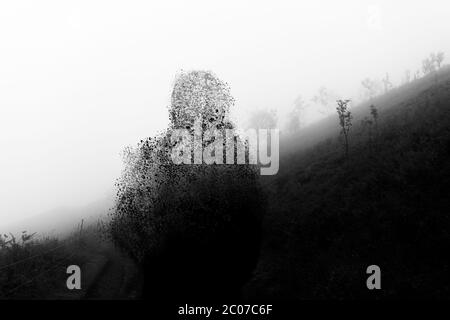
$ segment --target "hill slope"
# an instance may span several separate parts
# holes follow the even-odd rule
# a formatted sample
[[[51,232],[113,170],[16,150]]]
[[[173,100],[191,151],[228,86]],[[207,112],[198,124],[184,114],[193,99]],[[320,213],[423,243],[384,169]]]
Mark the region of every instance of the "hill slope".
[[[12,233],[18,235],[20,235],[22,231],[27,231],[30,233],[36,233],[40,236],[44,236],[48,235],[57,237],[64,236],[78,228],[82,220],[84,220],[84,226],[91,225],[91,224],[95,225],[99,219],[101,220],[107,216],[109,209],[113,207],[113,197],[108,196],[103,199],[98,200],[85,206],[75,207],[67,207],[57,208],[23,220],[14,224],[1,227],[0,232],[3,233]]]
[[[265,222],[265,242],[260,263],[254,279],[247,287],[247,297],[296,298],[386,298],[448,297],[450,291],[450,279],[447,275],[450,270],[450,199],[450,70],[446,67],[436,75],[431,75],[397,89],[373,101],[380,114],[378,130],[373,129],[372,138],[358,121],[369,115],[368,102],[351,111],[356,115],[350,138],[351,150],[349,160],[345,159],[338,136],[337,119],[334,126],[329,118],[315,128],[310,128],[281,143],[282,155],[279,175],[266,181],[271,200],[271,210]],[[373,264],[380,266],[382,273],[382,290],[369,291],[366,287],[366,268]],[[320,139],[313,135],[321,132]]]

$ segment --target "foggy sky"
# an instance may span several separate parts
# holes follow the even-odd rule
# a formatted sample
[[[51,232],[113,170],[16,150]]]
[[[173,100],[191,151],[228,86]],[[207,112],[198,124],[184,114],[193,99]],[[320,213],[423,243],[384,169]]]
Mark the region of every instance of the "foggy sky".
[[[157,4],[146,1],[22,1],[0,2],[0,226],[58,207],[87,204],[112,192],[122,167],[120,153],[123,148],[164,128],[168,122],[167,108],[172,83],[178,70],[209,69],[229,83],[237,102],[234,112],[236,119],[244,119],[253,108],[274,108],[279,110],[281,119],[299,94],[308,100],[322,84],[347,97],[356,96],[362,78],[381,78],[388,71],[395,86],[407,68],[413,72],[421,67],[421,62],[431,51],[444,51],[450,59],[450,5],[444,1],[314,1],[301,3],[297,1],[161,1]]]

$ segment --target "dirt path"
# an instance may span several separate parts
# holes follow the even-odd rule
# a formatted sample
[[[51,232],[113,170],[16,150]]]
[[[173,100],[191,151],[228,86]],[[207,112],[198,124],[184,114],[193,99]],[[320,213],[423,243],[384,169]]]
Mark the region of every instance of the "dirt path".
[[[140,284],[140,275],[134,263],[129,259],[115,252],[108,252],[103,256],[106,260],[95,276],[82,299],[95,300],[126,299],[138,299],[141,291]]]

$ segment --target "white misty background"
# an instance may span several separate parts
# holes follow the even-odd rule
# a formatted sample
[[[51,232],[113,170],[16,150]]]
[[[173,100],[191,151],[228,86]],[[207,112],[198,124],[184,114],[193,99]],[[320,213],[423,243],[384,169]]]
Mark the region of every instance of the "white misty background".
[[[420,68],[422,59],[432,51],[450,52],[450,5],[445,1],[422,1],[416,4],[409,1],[311,1],[307,4],[296,1],[160,1],[156,4],[145,1],[21,1],[1,1],[0,11],[0,228],[55,208],[85,206],[113,194],[114,183],[122,168],[120,153],[124,146],[132,144],[163,129],[168,122],[167,109],[172,82],[179,69],[210,69],[230,84],[237,102],[234,112],[236,119],[245,119],[252,110],[259,108],[276,108],[280,118],[289,111],[297,96],[311,97],[322,84],[347,97],[355,96],[361,80],[367,77],[382,77],[387,71],[397,84],[406,69],[415,70]],[[309,112],[306,121],[312,122],[318,115]]]

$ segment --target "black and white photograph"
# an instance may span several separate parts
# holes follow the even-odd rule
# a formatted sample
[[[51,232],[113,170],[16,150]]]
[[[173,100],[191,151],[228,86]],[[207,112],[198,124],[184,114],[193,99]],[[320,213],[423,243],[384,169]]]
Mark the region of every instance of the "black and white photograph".
[[[0,0],[0,305],[19,305],[17,301],[44,300],[47,307],[65,300],[71,308],[82,303],[94,305],[113,300],[115,305],[136,305],[159,308],[164,318],[175,317],[182,319],[230,318],[269,319],[286,308],[307,301],[326,302],[415,300],[449,300],[450,296],[450,2],[442,0],[347,0],[343,1],[247,0],[166,0],[162,1],[80,0]]]

